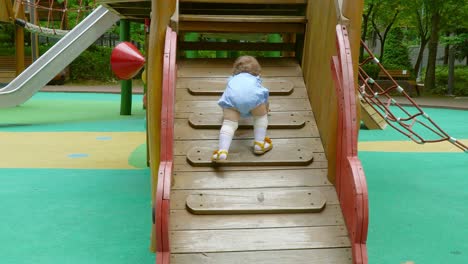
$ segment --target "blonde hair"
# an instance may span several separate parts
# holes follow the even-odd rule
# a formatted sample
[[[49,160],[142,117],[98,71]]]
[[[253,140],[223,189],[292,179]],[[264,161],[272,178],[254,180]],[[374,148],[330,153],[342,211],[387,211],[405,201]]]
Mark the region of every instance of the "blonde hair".
[[[236,75],[243,72],[252,74],[252,75],[256,76],[260,75],[261,71],[261,67],[258,61],[252,56],[242,56],[238,58],[237,58],[233,65],[233,75]]]

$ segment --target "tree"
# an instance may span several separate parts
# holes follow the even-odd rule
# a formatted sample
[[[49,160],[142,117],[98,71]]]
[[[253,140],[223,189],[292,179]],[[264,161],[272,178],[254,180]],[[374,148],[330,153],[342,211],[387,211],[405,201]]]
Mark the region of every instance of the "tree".
[[[364,6],[362,27],[361,36],[361,38],[364,42],[367,38],[367,34],[369,25],[369,20],[373,12],[375,5],[374,0],[368,0],[370,1],[365,1],[365,6]],[[361,62],[363,60],[364,52],[364,48],[361,44],[360,48],[360,52],[359,59]]]
[[[420,44],[419,45],[419,51],[417,59],[414,68],[414,73],[418,74],[421,67],[423,57],[425,49],[429,41],[430,37],[430,16],[428,13],[428,2],[431,0],[414,0],[408,2],[409,6],[408,5],[409,14],[412,18],[411,20],[417,25],[416,27],[419,37]]]
[[[426,70],[425,87],[428,90],[434,89],[436,81],[435,76],[438,42],[439,44],[441,28],[447,31],[454,27],[466,27],[467,23],[466,18],[468,14],[468,9],[465,1],[453,0],[433,0],[427,2],[428,12],[431,19],[431,34],[429,42],[429,47],[428,62]]]
[[[393,27],[402,8],[401,1],[383,0],[374,0],[374,11],[371,17],[371,21],[373,29],[380,41],[380,59],[382,63],[385,50],[385,44],[387,36],[389,32]]]

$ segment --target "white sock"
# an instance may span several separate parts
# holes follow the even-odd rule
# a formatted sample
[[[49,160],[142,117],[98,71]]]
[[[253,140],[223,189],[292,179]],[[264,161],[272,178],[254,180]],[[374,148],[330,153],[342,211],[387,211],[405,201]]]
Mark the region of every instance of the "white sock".
[[[266,115],[258,117],[254,116],[254,140],[258,142],[264,143],[264,140],[266,136],[266,133],[268,125],[268,116]]]
[[[222,127],[220,131],[219,142],[219,150],[222,150],[229,151],[229,150],[234,134],[238,127],[238,122],[233,121],[229,120],[224,120],[223,123]],[[221,154],[219,158],[220,159],[225,159],[227,158],[225,154]]]

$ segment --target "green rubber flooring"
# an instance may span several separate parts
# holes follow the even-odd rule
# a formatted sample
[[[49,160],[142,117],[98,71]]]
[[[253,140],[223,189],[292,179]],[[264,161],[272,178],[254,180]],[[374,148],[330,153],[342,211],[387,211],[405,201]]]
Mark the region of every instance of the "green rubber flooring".
[[[459,152],[449,153],[417,153],[407,152],[393,153],[360,151],[359,156],[366,174],[369,196],[369,220],[368,247],[369,263],[384,264],[406,263],[425,264],[464,264],[468,262],[468,153]],[[468,139],[468,111],[430,108],[424,108],[425,112],[442,128],[453,137],[461,139]],[[359,141],[383,141],[410,140],[398,133],[390,127],[383,130],[360,130]],[[418,132],[424,133],[420,127]]]
[[[144,148],[140,146],[128,159],[140,169],[126,170],[46,169],[0,169],[0,263],[16,264],[29,263],[68,263],[72,264],[85,263],[154,263],[156,256],[149,251],[151,220],[150,176],[145,164]],[[468,258],[468,153],[412,153],[358,152],[366,173],[369,194],[370,216],[368,243],[369,264],[397,264],[412,261],[416,264],[467,264]],[[0,132],[45,132],[90,131],[121,132],[144,131],[144,113],[141,109],[141,96],[134,96],[133,116],[119,116],[120,95],[107,94],[39,93],[23,106],[10,109],[0,109]],[[468,111],[436,109],[426,109],[433,119],[453,136],[464,139],[468,138]],[[407,140],[388,127],[385,131],[361,130],[359,141]]]
[[[151,224],[151,193],[150,172],[146,165],[146,148],[138,147],[129,158],[129,163],[140,169],[128,170],[102,169],[0,169],[0,263],[23,264],[29,263],[46,264],[64,263],[75,264],[102,264],[155,263],[155,255],[149,251]],[[144,112],[141,108],[142,97],[133,95],[133,116],[119,116],[120,95],[103,94],[51,93],[39,93],[22,106],[8,109],[0,109],[0,132],[97,132],[125,132],[144,131]]]

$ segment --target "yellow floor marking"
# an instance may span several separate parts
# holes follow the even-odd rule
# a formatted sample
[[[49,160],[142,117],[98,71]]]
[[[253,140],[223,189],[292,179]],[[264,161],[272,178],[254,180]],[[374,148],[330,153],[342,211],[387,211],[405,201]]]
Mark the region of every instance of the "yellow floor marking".
[[[462,152],[461,150],[449,142],[447,141],[436,143],[427,143],[422,145],[416,143],[412,141],[375,141],[371,142],[358,142],[358,148],[360,151],[383,152]],[[468,140],[464,139],[465,140],[460,140],[463,144],[468,145]]]
[[[139,146],[145,143],[145,132],[0,132],[0,168],[59,168],[82,169],[135,169],[128,161],[131,153]]]

